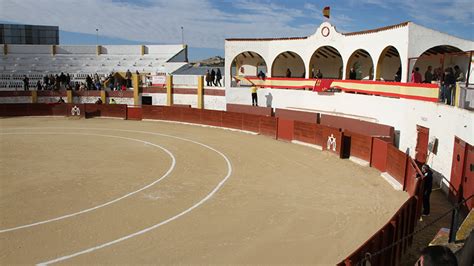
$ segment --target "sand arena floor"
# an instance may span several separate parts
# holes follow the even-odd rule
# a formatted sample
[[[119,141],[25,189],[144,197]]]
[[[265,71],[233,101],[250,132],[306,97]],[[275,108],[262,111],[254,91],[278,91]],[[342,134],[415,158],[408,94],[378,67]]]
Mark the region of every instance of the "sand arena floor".
[[[126,121],[111,119],[74,120],[66,118],[0,118],[0,264],[47,263],[83,264],[87,263],[136,264],[335,264],[351,253],[383,225],[407,198],[407,193],[394,191],[374,169],[357,165],[348,160],[340,160],[331,154],[300,145],[277,141],[267,137],[220,129],[155,121]]]

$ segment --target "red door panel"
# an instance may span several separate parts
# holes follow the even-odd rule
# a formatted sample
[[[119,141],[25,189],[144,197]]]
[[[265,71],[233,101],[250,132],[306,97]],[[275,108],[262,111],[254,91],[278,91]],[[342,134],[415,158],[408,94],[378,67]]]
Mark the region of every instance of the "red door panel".
[[[415,156],[415,160],[421,163],[426,163],[428,149],[429,133],[429,129],[421,126],[417,125],[417,144],[415,150],[416,154]]]
[[[454,147],[452,165],[450,182],[453,186],[454,187],[450,187],[450,192],[451,190],[453,196],[456,196],[461,184],[462,180],[462,174],[464,166],[466,143],[462,140],[456,137],[455,136]]]
[[[462,179],[463,187],[463,197],[466,198],[474,194],[474,146],[468,145],[465,159],[464,170],[463,181]],[[471,197],[470,201],[469,199],[466,204],[470,210],[474,207],[474,201]]]

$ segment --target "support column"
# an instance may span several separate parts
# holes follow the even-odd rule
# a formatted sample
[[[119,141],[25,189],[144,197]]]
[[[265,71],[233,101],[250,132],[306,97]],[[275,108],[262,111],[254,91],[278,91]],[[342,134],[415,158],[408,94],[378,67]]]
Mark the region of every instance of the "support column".
[[[32,90],[34,91],[31,91],[31,103],[37,103],[38,101],[37,91],[36,90]]]
[[[172,75],[168,75],[166,78],[166,82],[167,96],[167,106],[171,106],[173,103],[173,77]]]
[[[141,55],[143,56],[145,53],[145,46],[143,45],[141,45]]]
[[[132,85],[134,92],[134,105],[141,105],[141,101],[139,87],[139,80],[140,76],[135,73],[133,73],[132,76]]]
[[[68,90],[66,91],[67,93],[67,103],[73,103],[73,97],[72,90]]]
[[[198,99],[197,100],[197,104],[199,109],[203,109],[204,107],[204,90],[203,92],[204,84],[204,77],[202,76],[198,76],[198,82],[197,95]]]
[[[107,103],[106,100],[106,91],[102,90],[101,92],[100,90],[100,96],[103,104]]]

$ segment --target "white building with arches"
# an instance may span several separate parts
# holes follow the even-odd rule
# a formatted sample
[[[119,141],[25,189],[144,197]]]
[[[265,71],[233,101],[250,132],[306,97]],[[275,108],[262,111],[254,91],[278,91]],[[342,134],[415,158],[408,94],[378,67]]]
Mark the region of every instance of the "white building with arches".
[[[251,91],[244,83],[236,84],[234,77],[241,81],[253,79],[262,70],[272,82],[279,81],[289,83],[314,79],[319,68],[323,78],[341,80],[356,79],[358,84],[371,84],[376,87],[389,86],[399,86],[409,90],[413,84],[402,84],[409,82],[412,70],[418,66],[422,77],[428,67],[444,69],[458,65],[466,78],[462,86],[471,88],[474,83],[473,58],[474,42],[456,37],[409,22],[370,30],[350,33],[340,33],[328,22],[324,22],[318,27],[313,35],[305,37],[279,38],[241,38],[227,39],[225,43],[225,69],[226,104],[252,104]],[[373,93],[369,95],[349,93],[317,93],[311,90],[292,89],[282,86],[260,86],[257,93],[259,106],[335,115],[394,126],[396,132],[395,143],[398,148],[414,157],[417,143],[417,126],[428,128],[430,143],[438,143],[440,152],[429,154],[428,164],[449,180],[451,175],[454,139],[457,137],[469,143],[474,144],[474,112],[432,101],[426,101]],[[374,82],[377,81],[394,81],[400,67],[399,82]],[[349,77],[351,68],[355,69],[356,76]],[[288,69],[291,73],[288,78]],[[470,99],[474,101],[471,93]]]
[[[226,87],[231,87],[232,76],[239,75],[255,76],[258,72],[263,71],[267,77],[287,77],[288,68],[293,78],[314,78],[318,69],[322,72],[323,78],[348,79],[350,69],[355,67],[357,74],[357,79],[393,81],[399,68],[401,68],[401,82],[408,82],[413,67],[419,67],[422,74],[429,64],[434,68],[458,65],[464,73],[468,72],[471,59],[470,53],[474,48],[474,42],[456,37],[409,22],[405,22],[395,25],[364,31],[348,33],[340,33],[330,22],[324,22],[318,27],[313,35],[305,37],[275,38],[239,38],[227,39],[225,43]]]

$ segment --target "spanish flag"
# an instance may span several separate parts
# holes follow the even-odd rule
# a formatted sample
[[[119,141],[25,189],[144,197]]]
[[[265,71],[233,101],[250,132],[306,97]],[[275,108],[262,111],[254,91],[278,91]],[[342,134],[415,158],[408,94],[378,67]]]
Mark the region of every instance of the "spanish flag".
[[[328,6],[326,7],[324,7],[323,12],[323,16],[327,18],[331,17],[330,16],[330,7]]]

